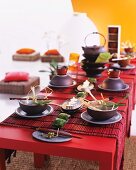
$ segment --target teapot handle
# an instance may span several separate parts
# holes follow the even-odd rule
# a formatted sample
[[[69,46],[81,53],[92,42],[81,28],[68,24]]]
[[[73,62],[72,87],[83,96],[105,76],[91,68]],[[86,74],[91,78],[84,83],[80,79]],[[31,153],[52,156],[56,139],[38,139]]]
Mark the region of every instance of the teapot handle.
[[[91,32],[93,33],[89,33],[85,38],[84,41],[86,46],[87,46],[86,41],[87,37],[91,35],[92,34],[98,34],[102,36],[104,40],[104,42],[103,46],[105,46],[106,42],[106,39],[104,35],[98,32]]]

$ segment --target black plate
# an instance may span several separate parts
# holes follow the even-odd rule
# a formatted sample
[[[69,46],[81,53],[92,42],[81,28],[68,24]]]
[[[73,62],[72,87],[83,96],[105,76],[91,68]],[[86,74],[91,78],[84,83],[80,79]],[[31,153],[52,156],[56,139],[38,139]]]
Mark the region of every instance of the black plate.
[[[71,140],[72,138],[73,137],[65,136],[59,136],[51,138],[47,138],[42,136],[42,132],[38,131],[34,131],[32,134],[33,137],[41,141],[55,143],[66,142]],[[69,135],[72,135],[68,133],[66,133]]]
[[[122,67],[117,63],[116,63],[112,65],[111,68],[115,68],[121,70],[128,70],[136,68],[134,67],[136,66],[132,64],[125,66],[127,67]]]
[[[46,116],[52,113],[53,112],[53,108],[49,105],[48,105],[46,110],[43,112],[38,114],[32,115],[25,112],[19,107],[15,110],[15,113],[20,116],[24,118],[37,118]]]
[[[82,119],[90,123],[95,124],[101,125],[112,124],[118,122],[122,119],[122,115],[118,112],[116,113],[118,114],[109,119],[102,121],[98,121],[94,119],[93,119],[86,111],[82,113],[81,116]]]
[[[64,88],[71,87],[76,85],[76,81],[72,81],[74,82],[70,85],[66,86],[62,86],[54,85],[49,83],[50,88],[51,87],[53,87],[57,88],[55,87],[60,88]]]
[[[121,89],[116,89],[118,90],[114,89],[109,89],[103,88],[101,84],[97,86],[99,87],[98,88],[102,90],[107,91],[117,92],[124,91],[128,89],[129,89],[129,85],[128,84],[124,84],[123,88]]]

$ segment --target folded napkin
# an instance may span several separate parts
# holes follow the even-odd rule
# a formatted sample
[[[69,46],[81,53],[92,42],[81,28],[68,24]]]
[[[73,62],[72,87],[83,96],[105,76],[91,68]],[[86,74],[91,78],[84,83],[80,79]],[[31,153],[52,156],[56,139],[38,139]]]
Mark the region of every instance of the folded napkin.
[[[28,81],[29,77],[29,73],[25,72],[9,72],[7,73],[6,74],[4,80],[5,82],[18,81]]]

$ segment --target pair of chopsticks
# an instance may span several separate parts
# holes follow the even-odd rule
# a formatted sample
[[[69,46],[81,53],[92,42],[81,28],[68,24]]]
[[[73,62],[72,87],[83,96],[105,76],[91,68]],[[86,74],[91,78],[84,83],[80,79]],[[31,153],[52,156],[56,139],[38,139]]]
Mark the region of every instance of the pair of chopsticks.
[[[8,98],[11,100],[34,100],[31,98]],[[38,99],[37,97],[37,100],[47,100],[47,98],[40,98]]]
[[[58,134],[59,136],[70,137],[77,138],[78,139],[82,139],[82,138],[76,135],[69,134],[68,132],[63,131],[59,131]],[[57,130],[51,129],[40,128],[42,127],[38,128],[35,129],[38,131],[39,131],[43,133],[52,132],[57,133]]]

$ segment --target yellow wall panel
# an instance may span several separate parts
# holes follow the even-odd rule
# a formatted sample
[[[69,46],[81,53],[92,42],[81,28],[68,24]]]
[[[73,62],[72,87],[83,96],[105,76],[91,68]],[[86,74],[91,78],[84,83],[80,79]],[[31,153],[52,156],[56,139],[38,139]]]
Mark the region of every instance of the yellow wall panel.
[[[124,41],[129,40],[133,43],[136,43],[136,0],[72,0],[73,7],[75,12],[86,12],[89,18],[94,22],[98,29],[100,33],[104,34],[107,38],[107,26],[110,25],[121,25],[121,41]]]

